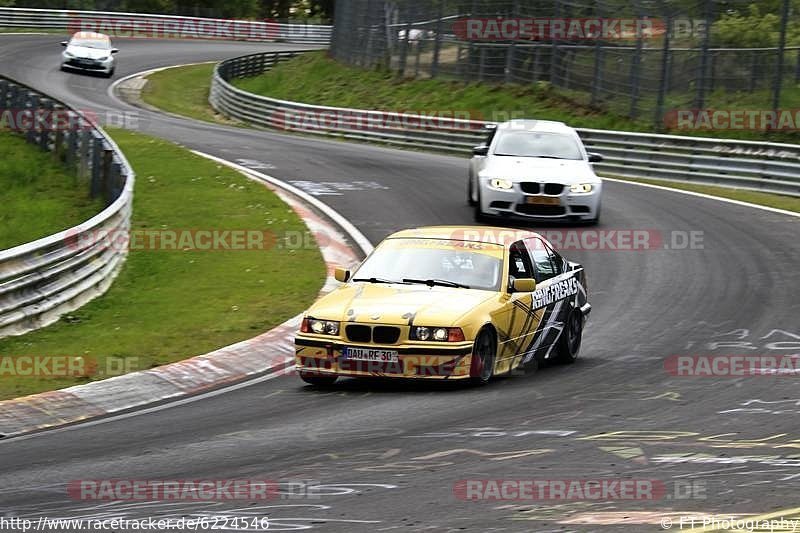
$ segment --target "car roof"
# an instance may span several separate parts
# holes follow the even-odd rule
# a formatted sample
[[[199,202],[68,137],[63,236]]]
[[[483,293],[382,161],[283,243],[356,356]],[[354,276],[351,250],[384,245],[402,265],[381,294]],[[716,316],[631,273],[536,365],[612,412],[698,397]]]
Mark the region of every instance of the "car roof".
[[[522,239],[533,237],[542,237],[536,232],[511,228],[487,226],[429,226],[406,229],[389,235],[386,239],[399,239],[403,238],[451,240],[499,245],[504,246]]]
[[[516,119],[501,123],[496,126],[497,130],[504,130],[509,129],[542,132],[565,133],[571,133],[575,130],[562,122],[546,120],[526,119]]]
[[[80,31],[73,34],[72,37],[74,39],[99,40],[110,40],[109,36],[105,34],[95,32],[87,31]]]

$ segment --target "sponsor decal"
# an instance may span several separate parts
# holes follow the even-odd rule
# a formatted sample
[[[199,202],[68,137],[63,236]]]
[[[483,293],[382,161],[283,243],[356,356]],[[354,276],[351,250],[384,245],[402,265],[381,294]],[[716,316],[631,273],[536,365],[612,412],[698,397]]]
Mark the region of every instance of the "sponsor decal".
[[[533,308],[541,308],[549,305],[556,301],[564,299],[574,295],[578,293],[579,289],[578,280],[574,277],[569,278],[535,290],[533,293]]]

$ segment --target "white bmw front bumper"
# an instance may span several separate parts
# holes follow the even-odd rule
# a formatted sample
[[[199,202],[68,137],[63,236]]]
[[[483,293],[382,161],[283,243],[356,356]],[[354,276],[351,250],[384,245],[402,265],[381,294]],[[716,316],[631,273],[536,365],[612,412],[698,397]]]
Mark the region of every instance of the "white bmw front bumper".
[[[586,221],[596,219],[600,210],[602,187],[601,182],[594,183],[590,193],[571,193],[569,185],[555,182],[538,182],[530,181],[513,183],[511,189],[498,189],[490,185],[491,179],[481,177],[479,181],[480,193],[479,198],[481,210],[486,215],[505,217],[519,217],[529,219]]]

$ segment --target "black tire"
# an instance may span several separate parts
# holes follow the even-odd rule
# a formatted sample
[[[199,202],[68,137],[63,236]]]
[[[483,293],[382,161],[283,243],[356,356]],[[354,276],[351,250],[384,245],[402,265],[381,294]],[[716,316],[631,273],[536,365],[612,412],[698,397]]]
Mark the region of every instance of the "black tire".
[[[468,189],[467,202],[469,206],[473,206],[474,207],[477,203],[473,198],[473,180],[471,176],[468,179]]]
[[[491,329],[485,328],[478,335],[474,343],[473,352],[473,357],[477,357],[480,361],[480,365],[473,367],[481,373],[470,378],[470,382],[474,385],[480,386],[485,385],[490,381],[493,375],[497,349],[497,343],[495,334]]]
[[[584,321],[585,320],[580,310],[574,309],[570,315],[563,331],[557,342],[556,351],[556,356],[553,360],[557,363],[562,364],[572,364],[577,360],[581,346]]]
[[[474,220],[477,222],[486,222],[488,218],[482,211],[481,202],[480,191],[478,191],[478,199],[474,206]]]
[[[310,374],[306,372],[299,372],[300,378],[307,383],[319,387],[325,387],[333,385],[337,381],[338,376],[332,375],[318,375]]]

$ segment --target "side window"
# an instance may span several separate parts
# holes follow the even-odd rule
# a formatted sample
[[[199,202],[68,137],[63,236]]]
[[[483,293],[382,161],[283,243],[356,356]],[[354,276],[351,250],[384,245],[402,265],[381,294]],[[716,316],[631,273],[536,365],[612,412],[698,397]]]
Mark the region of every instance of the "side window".
[[[534,274],[528,251],[522,241],[518,241],[511,245],[509,252],[509,275],[515,278],[530,278],[534,277]]]
[[[497,127],[489,127],[488,130],[487,134],[487,138],[485,142],[487,146],[491,146],[491,144],[494,138],[497,131]]]
[[[565,272],[565,262],[562,256],[556,252],[549,246],[545,244],[554,271],[554,275],[559,275]]]
[[[535,238],[527,239],[528,249],[536,271],[536,281],[540,282],[551,278],[559,274],[561,269],[554,265],[551,259],[551,254],[555,254],[545,244],[541,239]]]

